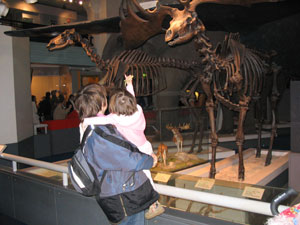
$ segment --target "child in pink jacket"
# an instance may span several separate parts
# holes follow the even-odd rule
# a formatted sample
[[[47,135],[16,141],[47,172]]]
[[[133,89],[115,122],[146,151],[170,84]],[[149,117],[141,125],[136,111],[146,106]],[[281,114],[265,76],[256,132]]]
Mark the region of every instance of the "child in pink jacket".
[[[147,140],[144,131],[146,127],[146,123],[142,108],[136,102],[135,96],[132,83],[133,75],[125,76],[126,90],[120,89],[116,89],[113,93],[110,98],[109,104],[109,108],[110,114],[105,116],[103,113],[99,113],[97,117],[85,118],[83,123],[85,127],[86,126],[92,124],[111,124],[115,125],[119,132],[129,141],[136,145],[140,151],[144,153],[149,155],[153,155],[153,151],[151,143]],[[153,204],[145,214],[146,219],[150,219],[154,217],[163,213],[164,209],[158,201]],[[151,182],[154,188],[154,184],[152,179],[150,170],[143,170]]]

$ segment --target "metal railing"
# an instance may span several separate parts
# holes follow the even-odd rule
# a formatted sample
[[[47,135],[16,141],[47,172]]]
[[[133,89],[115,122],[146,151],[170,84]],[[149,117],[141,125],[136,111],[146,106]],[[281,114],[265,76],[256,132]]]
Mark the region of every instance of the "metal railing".
[[[245,199],[223,195],[204,192],[192,190],[160,184],[155,184],[156,189],[160,194],[172,197],[193,201],[234,209],[270,216],[272,216],[271,208],[269,203],[255,200]],[[17,163],[21,163],[29,165],[47,169],[63,173],[63,186],[68,186],[68,170],[66,166],[59,165],[29,158],[18,156],[12,154],[8,154],[3,152],[6,147],[5,145],[0,145],[0,158],[12,161],[13,168],[13,172],[17,172]],[[288,208],[288,206],[280,205],[277,210],[280,212]]]
[[[4,151],[6,147],[5,145],[0,145],[0,158],[8,160],[12,162],[12,166],[13,172],[17,172],[17,163],[22,163],[28,165],[46,169],[54,171],[61,172],[62,174],[63,182],[63,186],[68,186],[68,170],[66,166],[64,166],[39,160],[34,159],[20,156],[15,155],[6,153],[4,153]]]

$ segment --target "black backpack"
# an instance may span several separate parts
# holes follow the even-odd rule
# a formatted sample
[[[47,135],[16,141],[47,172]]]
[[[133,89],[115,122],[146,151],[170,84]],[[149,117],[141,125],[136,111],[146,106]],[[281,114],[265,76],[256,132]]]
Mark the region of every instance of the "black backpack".
[[[76,191],[85,196],[94,196],[100,193],[101,189],[100,187],[102,182],[98,180],[96,173],[94,169],[87,161],[84,155],[83,150],[84,152],[84,147],[88,137],[93,131],[93,129],[89,126],[88,126],[85,131],[81,142],[79,147],[76,149],[74,154],[70,161],[68,163],[68,170],[71,182]],[[106,172],[105,170],[104,173],[101,178],[103,178]]]

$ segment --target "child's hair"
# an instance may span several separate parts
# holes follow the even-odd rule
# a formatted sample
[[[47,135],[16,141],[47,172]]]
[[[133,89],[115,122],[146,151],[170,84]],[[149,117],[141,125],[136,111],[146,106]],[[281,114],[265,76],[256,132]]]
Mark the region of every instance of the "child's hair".
[[[109,109],[110,113],[113,113],[119,115],[124,115],[129,116],[133,114],[138,110],[137,107],[137,103],[135,97],[125,89],[115,88],[117,89],[112,90],[109,103]]]
[[[77,92],[75,100],[75,108],[79,114],[79,118],[82,122],[84,118],[97,116],[98,112],[102,110],[102,108],[107,106],[107,96],[106,89],[104,86],[97,84],[88,84],[79,91]]]

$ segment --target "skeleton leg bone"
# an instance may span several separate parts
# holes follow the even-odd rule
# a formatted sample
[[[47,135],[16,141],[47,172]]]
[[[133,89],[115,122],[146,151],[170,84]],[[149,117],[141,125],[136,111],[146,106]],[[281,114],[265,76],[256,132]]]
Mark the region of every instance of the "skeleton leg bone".
[[[244,170],[243,155],[243,151],[244,135],[243,126],[246,115],[248,108],[247,104],[246,106],[242,106],[239,113],[239,118],[237,131],[236,138],[236,143],[238,147],[239,160],[239,164],[238,179],[240,180],[244,180]]]
[[[218,142],[218,138],[217,136],[215,123],[214,110],[214,105],[213,98],[209,84],[204,82],[201,82],[203,87],[203,89],[207,96],[206,107],[206,109],[208,113],[210,122],[211,134],[211,141],[212,155],[210,172],[209,177],[211,178],[215,178],[216,170],[215,166],[216,156],[216,150]]]

